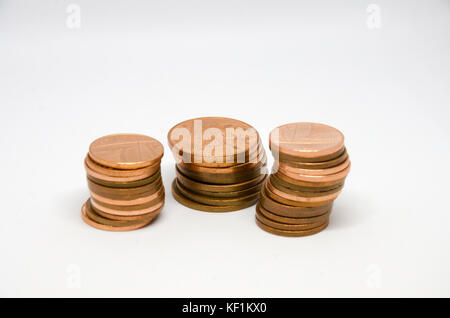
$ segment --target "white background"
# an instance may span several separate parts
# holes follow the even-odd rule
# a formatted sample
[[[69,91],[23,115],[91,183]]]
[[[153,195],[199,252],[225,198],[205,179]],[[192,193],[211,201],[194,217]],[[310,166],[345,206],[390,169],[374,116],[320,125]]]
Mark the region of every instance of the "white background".
[[[253,0],[209,1],[8,1],[0,1],[0,147],[1,151],[0,296],[112,296],[185,297],[450,296],[449,121],[450,91],[450,1],[376,1],[381,13],[381,28],[370,29],[367,24],[369,1],[259,1]],[[233,213],[215,214],[191,210],[175,202],[169,188],[174,175],[174,161],[167,147],[166,133],[177,122],[200,116],[228,116],[248,122],[260,132],[266,147],[269,130],[287,122],[312,121],[330,124],[343,131],[353,166],[344,190],[335,203],[330,226],[320,234],[302,238],[282,238],[259,230],[254,221],[254,207]],[[167,193],[164,211],[155,224],[140,230],[123,233],[104,232],[87,226],[80,217],[80,207],[89,196],[82,162],[92,140],[103,135],[122,132],[144,133],[158,139],[166,146],[162,172]],[[81,28],[68,28],[66,8],[72,2],[81,7]]]

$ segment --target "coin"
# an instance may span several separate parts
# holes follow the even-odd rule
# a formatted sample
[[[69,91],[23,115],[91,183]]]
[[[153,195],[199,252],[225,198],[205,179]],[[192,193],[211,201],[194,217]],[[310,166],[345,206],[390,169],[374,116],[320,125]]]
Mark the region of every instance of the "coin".
[[[278,151],[278,148],[274,147],[271,150],[271,151],[275,159],[276,159],[283,162],[295,162],[300,164],[311,163],[321,163],[331,161],[336,159],[343,155],[346,150],[344,146],[337,152],[329,155],[318,157],[305,158],[296,156],[287,155]]]
[[[287,165],[295,168],[312,169],[323,169],[327,168],[334,167],[342,163],[348,158],[348,154],[344,146],[343,153],[337,157],[336,158],[324,161],[319,161],[313,160],[317,162],[307,162],[292,160],[287,160],[283,157],[279,158],[279,161],[282,162]]]
[[[149,177],[145,179],[141,179],[136,181],[123,182],[119,182],[107,181],[96,178],[92,176],[87,173],[87,179],[97,184],[98,184],[109,187],[116,188],[131,188],[138,187],[154,182],[154,180],[161,176],[160,169],[158,169],[154,174]]]
[[[239,198],[259,192],[263,183],[261,181],[260,183],[246,189],[238,191],[220,192],[214,192],[195,189],[188,187],[184,186],[183,183],[182,184],[178,178],[178,181],[183,188],[187,188],[191,192],[193,192],[202,196],[204,196],[214,198]]]
[[[332,206],[333,202],[319,206],[315,207],[303,207],[287,205],[274,200],[267,195],[264,186],[260,192],[260,202],[262,207],[271,212],[278,215],[286,217],[312,217],[319,216],[331,211]]]
[[[175,154],[182,152],[184,156],[190,157],[190,161],[196,163],[210,163],[215,162],[220,163],[229,162],[237,162],[238,157],[254,151],[257,147],[259,139],[259,135],[253,127],[246,123],[235,119],[220,117],[202,117],[184,121],[174,126],[168,133],[168,140],[170,148]],[[247,137],[243,138],[236,137],[233,132],[238,132],[247,133]],[[204,151],[209,149],[212,151]],[[218,148],[218,153],[215,152]],[[210,148],[211,145],[215,147]]]
[[[147,194],[125,199],[113,199],[97,194],[96,192],[90,191],[91,197],[100,202],[113,205],[125,206],[134,205],[144,204],[150,202],[155,199],[159,197],[164,191],[164,188],[161,184],[161,187],[155,192],[149,195]]]
[[[94,192],[99,195],[109,198],[114,199],[119,199],[123,200],[132,199],[143,196],[147,196],[152,194],[156,191],[159,190],[162,185],[162,181],[161,176],[153,182],[143,186],[132,188],[112,188],[97,184],[93,182],[88,179],[88,186],[89,190]]]
[[[277,229],[284,230],[294,231],[305,230],[313,229],[319,227],[325,223],[328,223],[328,216],[325,222],[321,222],[306,223],[298,224],[294,224],[282,223],[271,220],[266,217],[257,209],[256,210],[256,217],[259,221],[267,226]]]
[[[272,174],[276,174],[277,177],[282,180],[293,185],[299,186],[302,187],[309,187],[312,189],[316,188],[319,189],[330,187],[335,187],[339,184],[344,183],[345,179],[345,177],[341,179],[333,181],[323,182],[325,181],[317,182],[305,181],[299,180],[292,178],[273,168],[272,170]]]
[[[160,161],[163,155],[164,151],[162,144],[155,139],[144,135],[134,134],[115,134],[99,138],[92,142],[89,148],[89,155],[92,160],[104,166],[119,169],[134,169],[143,168],[155,164]]]
[[[308,175],[294,172],[293,173],[291,169],[287,169],[286,166],[280,165],[276,166],[276,163],[274,163],[274,169],[286,176],[287,176],[293,179],[315,183],[315,182],[319,183],[328,182],[336,182],[340,180],[345,178],[348,174],[350,170],[351,163],[349,162],[347,167],[343,170],[333,174],[325,175]]]
[[[299,201],[293,196],[288,195],[274,188],[267,180],[264,187],[267,195],[268,196],[275,201],[288,205],[302,207],[315,207],[333,202],[334,199],[314,201],[309,201],[307,200],[303,201]],[[311,198],[306,198],[309,199]]]
[[[298,158],[319,158],[336,154],[343,149],[344,143],[344,136],[339,130],[327,125],[316,123],[299,122],[282,125],[276,128],[269,134],[269,149],[273,148],[278,149],[279,153]]]
[[[178,189],[176,183],[176,178],[172,183],[172,193],[175,199],[181,204],[192,209],[208,212],[228,212],[240,210],[248,207],[255,204],[256,200],[254,201],[243,202],[241,205],[227,206],[213,206],[199,203],[191,200],[185,197]]]
[[[160,161],[150,166],[138,169],[116,169],[102,166],[96,163],[90,158],[88,153],[85,159],[85,164],[90,170],[94,171],[99,174],[105,175],[111,177],[123,178],[138,177],[140,179],[144,179],[154,174],[158,170],[160,166]]]
[[[149,224],[153,219],[148,220],[144,222],[140,222],[128,221],[126,222],[130,222],[129,224],[125,225],[122,223],[115,225],[104,224],[96,221],[90,218],[88,214],[88,210],[87,206],[88,200],[82,207],[81,211],[82,219],[89,225],[98,229],[110,231],[126,231],[133,230],[144,227],[145,226]],[[115,221],[118,222],[122,222],[120,221]]]
[[[286,190],[288,193],[290,189],[291,190],[307,193],[313,195],[315,194],[313,193],[330,191],[341,187],[344,185],[344,181],[329,186],[323,187],[300,186],[295,184],[290,183],[280,178],[279,173],[275,173],[270,175],[270,180],[272,184],[281,190]]]
[[[287,171],[292,174],[297,174],[311,176],[323,176],[336,174],[346,169],[350,164],[350,160],[347,158],[344,162],[336,166],[328,168],[322,169],[307,169],[295,167],[290,166],[282,162],[280,162],[276,161],[275,163],[281,171]]]
[[[192,171],[178,164],[177,167],[182,174],[196,181],[201,182],[215,184],[233,184],[245,182],[251,179],[257,178],[263,173],[265,173],[265,166],[264,164],[258,165],[248,170],[237,173],[222,174],[201,172],[201,173]]]
[[[261,222],[255,217],[256,222],[259,227],[265,231],[276,235],[291,237],[295,237],[306,236],[318,233],[325,229],[328,225],[328,223],[326,223],[320,226],[313,229],[303,230],[296,230],[298,231],[290,230],[284,230],[278,229],[268,226]]]
[[[140,216],[154,212],[164,205],[165,194],[163,190],[159,196],[148,202],[143,204],[124,206],[109,204],[98,201],[91,197],[91,204],[98,210],[99,210],[105,214],[112,215],[127,217],[134,216]]]
[[[148,213],[136,215],[126,215],[126,216],[114,214],[107,213],[103,211],[94,205],[92,199],[91,200],[91,208],[99,215],[105,218],[113,220],[127,221],[132,220],[143,220],[147,219],[151,217],[155,217],[160,213],[164,206],[164,201],[162,201],[156,205],[152,206],[152,211]]]
[[[262,174],[254,178],[240,183],[230,184],[215,184],[205,183],[199,182],[189,178],[181,173],[176,165],[176,172],[178,181],[184,186],[191,189],[195,191],[208,191],[212,192],[221,193],[234,192],[244,190],[260,183],[266,178],[267,174]]]
[[[185,197],[191,200],[202,204],[216,206],[239,206],[246,202],[256,202],[259,196],[259,191],[242,197],[232,198],[224,198],[210,197],[198,194],[191,192],[178,183],[176,179],[176,185],[179,192]]]
[[[302,224],[319,223],[323,223],[327,221],[331,213],[331,209],[327,212],[321,215],[312,217],[284,217],[273,213],[264,208],[259,202],[256,207],[256,210],[267,218],[273,221],[281,223],[292,224]]]
[[[271,176],[269,181],[272,186],[278,190],[287,194],[290,195],[301,197],[310,197],[308,198],[322,197],[335,194],[341,191],[343,187],[343,184],[334,187],[328,190],[324,191],[308,191],[293,189],[289,187],[287,187],[280,183],[278,183],[276,179]]]

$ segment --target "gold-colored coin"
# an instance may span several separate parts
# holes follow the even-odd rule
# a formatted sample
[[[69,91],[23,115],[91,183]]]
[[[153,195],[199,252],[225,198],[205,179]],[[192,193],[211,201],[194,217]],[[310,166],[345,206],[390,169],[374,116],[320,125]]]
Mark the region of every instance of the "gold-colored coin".
[[[342,150],[344,146],[344,136],[339,130],[327,125],[316,123],[297,122],[299,123],[292,123],[280,126],[276,128],[270,133],[269,140],[269,146],[272,150],[276,149],[282,154],[296,158],[303,158],[307,159],[316,158],[322,158],[328,156],[334,156]]]
[[[327,212],[323,214],[318,216],[308,217],[286,217],[275,214],[269,211],[262,206],[259,202],[256,207],[256,210],[267,218],[275,222],[283,223],[288,224],[304,224],[319,223],[323,223],[328,220],[331,213],[331,209]]]
[[[260,193],[260,202],[262,207],[271,212],[280,216],[297,218],[304,217],[314,217],[319,216],[331,211],[332,206],[333,202],[321,206],[313,207],[303,207],[287,205],[274,200],[267,195],[264,186]]]
[[[276,222],[267,218],[257,209],[256,210],[256,218],[262,223],[272,228],[282,230],[297,231],[301,231],[313,229],[321,226],[328,222],[328,219],[324,222],[305,223],[299,224],[291,224]]]
[[[189,178],[181,173],[177,166],[176,171],[178,181],[184,186],[195,191],[207,191],[219,193],[223,193],[234,192],[244,190],[252,187],[262,182],[266,178],[267,174],[262,174],[252,179],[240,183],[230,184],[217,184],[205,183],[199,182]]]
[[[172,193],[175,199],[181,204],[192,209],[208,212],[228,212],[240,210],[248,207],[256,203],[257,199],[254,201],[243,202],[241,205],[225,206],[213,206],[199,203],[191,200],[185,197],[179,190],[176,183],[176,178],[172,183]]]
[[[81,211],[82,219],[89,225],[98,229],[109,231],[128,231],[138,229],[143,227],[147,225],[154,219],[152,218],[145,221],[116,221],[108,220],[99,216],[95,216],[95,220],[91,218],[94,214],[93,215],[92,209],[88,208],[89,199],[82,207]],[[121,223],[114,223],[119,222]]]
[[[328,225],[328,223],[326,223],[320,226],[313,229],[303,230],[299,230],[295,231],[291,230],[282,230],[278,229],[268,226],[261,222],[255,217],[256,222],[259,227],[265,231],[275,235],[291,237],[298,237],[312,235],[320,232],[325,229]]]
[[[155,139],[144,135],[134,134],[115,134],[99,138],[92,142],[89,148],[89,154],[90,158],[99,164],[108,167],[119,169],[138,169],[153,165],[160,161],[163,155],[164,151],[162,144]]]

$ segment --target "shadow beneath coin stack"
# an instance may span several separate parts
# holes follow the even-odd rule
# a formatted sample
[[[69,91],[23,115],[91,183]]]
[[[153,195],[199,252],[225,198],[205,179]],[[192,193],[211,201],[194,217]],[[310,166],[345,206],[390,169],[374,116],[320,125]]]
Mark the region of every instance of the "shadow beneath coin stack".
[[[354,227],[365,222],[365,220],[371,217],[372,213],[370,210],[367,210],[367,201],[358,194],[346,193],[346,196],[339,199],[333,204],[333,208],[332,212],[330,216],[330,222],[327,231],[339,230]]]

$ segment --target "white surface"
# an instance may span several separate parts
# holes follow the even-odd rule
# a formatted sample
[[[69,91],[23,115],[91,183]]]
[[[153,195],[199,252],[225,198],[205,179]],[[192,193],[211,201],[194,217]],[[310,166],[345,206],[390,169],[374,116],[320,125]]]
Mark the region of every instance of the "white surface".
[[[449,172],[450,38],[450,5],[448,1],[380,1],[382,28],[371,30],[366,25],[368,1],[314,1],[304,5],[294,1],[136,1],[77,1],[81,8],[81,29],[66,28],[67,1],[11,1],[0,1],[0,50],[1,164],[2,168],[0,242],[0,296],[168,296],[212,297],[393,296],[450,296]],[[341,196],[337,199],[329,228],[318,235],[302,238],[275,237],[259,229],[254,222],[254,207],[233,213],[211,214],[191,210],[178,204],[171,195],[170,183],[174,177],[174,161],[165,143],[168,129],[184,119],[209,115],[234,117],[250,123],[260,132],[267,148],[268,132],[278,125],[295,121],[316,121],[333,125],[344,132],[353,167]],[[92,139],[115,132],[144,133],[159,139],[166,146],[162,172],[167,193],[166,205],[160,219],[145,229],[124,233],[103,232],[85,225],[79,211],[88,194],[82,162]]]

